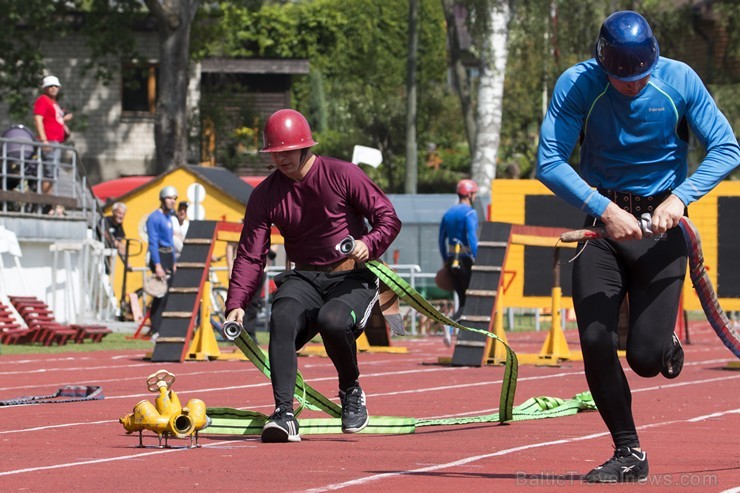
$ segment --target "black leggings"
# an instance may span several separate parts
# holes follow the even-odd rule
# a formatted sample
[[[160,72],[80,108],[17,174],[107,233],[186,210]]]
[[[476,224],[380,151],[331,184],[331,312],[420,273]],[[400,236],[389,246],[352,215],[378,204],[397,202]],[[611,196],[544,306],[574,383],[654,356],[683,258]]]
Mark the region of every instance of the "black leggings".
[[[454,269],[450,266],[450,272],[451,280],[459,301],[458,309],[452,317],[452,320],[457,321],[462,315],[466,300],[466,292],[469,286],[472,275],[472,271],[473,261],[471,257],[464,256],[460,258],[459,268]],[[449,262],[451,266],[451,259]]]
[[[270,335],[269,354],[271,370],[271,378],[276,407],[283,405],[293,409],[293,398],[297,372],[297,351],[319,333],[319,329],[314,327],[321,327],[321,335],[327,354],[337,369],[340,389],[346,389],[356,384],[359,374],[356,353],[356,337],[361,331],[355,332],[355,323],[348,305],[336,300],[330,300],[318,312],[318,319],[312,323],[311,319],[315,316],[309,313],[297,300],[290,298],[281,298],[273,304],[270,322]]]
[[[687,252],[683,235],[678,227],[668,231],[667,238],[660,240],[648,239],[618,242],[603,239],[589,241],[575,262],[573,273],[573,298],[577,319],[587,381],[597,407],[612,436],[615,446],[640,447],[631,407],[631,392],[617,354],[619,310],[626,295],[629,305],[629,328],[626,351],[628,364],[636,374],[645,377],[654,377],[659,373],[672,347],[672,338],[687,264]]]

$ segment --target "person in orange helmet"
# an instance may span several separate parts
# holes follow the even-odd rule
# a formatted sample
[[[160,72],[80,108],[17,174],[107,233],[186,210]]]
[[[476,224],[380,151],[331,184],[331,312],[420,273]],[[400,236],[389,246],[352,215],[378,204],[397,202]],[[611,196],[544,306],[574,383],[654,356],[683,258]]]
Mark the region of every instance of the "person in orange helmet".
[[[459,180],[456,188],[459,199],[459,203],[450,208],[444,215],[439,228],[439,249],[453,286],[458,298],[458,308],[452,318],[456,321],[462,313],[466,300],[466,292],[470,283],[472,269],[478,249],[478,220],[477,213],[473,206],[475,196],[478,191],[478,186],[475,181],[468,179]],[[443,340],[447,346],[451,346],[452,327],[446,327]]]

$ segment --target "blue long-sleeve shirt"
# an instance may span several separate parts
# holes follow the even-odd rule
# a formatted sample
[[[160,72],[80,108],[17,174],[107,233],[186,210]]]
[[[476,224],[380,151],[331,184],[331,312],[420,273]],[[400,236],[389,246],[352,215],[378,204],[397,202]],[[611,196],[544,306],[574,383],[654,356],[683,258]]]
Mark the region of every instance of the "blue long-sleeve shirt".
[[[165,215],[161,208],[151,213],[147,219],[146,224],[146,228],[148,239],[148,249],[151,263],[156,264],[161,263],[159,248],[173,248],[174,244],[172,225],[170,215]]]
[[[547,114],[542,125],[538,153],[537,176],[547,187],[570,204],[596,217],[601,216],[610,201],[591,187],[650,196],[669,190],[687,205],[704,196],[740,164],[740,148],[729,123],[718,109],[697,74],[684,63],[661,57],[652,72],[647,86],[635,97],[622,96],[609,82],[606,75],[593,58],[575,65],[562,74],[556,84]],[[695,172],[688,179],[688,124],[708,152]],[[581,141],[580,175],[566,162],[580,137]]]
[[[477,231],[478,225],[477,211],[468,204],[459,203],[446,211],[440,224],[438,241],[441,255],[444,261],[448,260],[452,256],[453,252],[451,246],[459,243],[464,247],[461,251],[461,256],[471,256],[474,260],[477,255],[478,247]]]

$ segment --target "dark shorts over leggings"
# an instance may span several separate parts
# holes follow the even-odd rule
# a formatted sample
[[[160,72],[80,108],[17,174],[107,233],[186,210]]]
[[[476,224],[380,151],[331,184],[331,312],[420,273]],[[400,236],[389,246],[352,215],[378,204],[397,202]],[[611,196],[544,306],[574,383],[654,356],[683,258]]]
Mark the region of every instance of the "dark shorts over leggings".
[[[378,295],[378,279],[367,268],[349,271],[330,273],[311,271],[288,271],[276,277],[275,281],[278,289],[273,302],[270,324],[269,354],[271,365],[271,376],[276,406],[285,405],[292,409],[294,389],[297,371],[297,351],[319,333],[321,336],[327,353],[337,370],[340,390],[344,390],[356,384],[359,377],[356,350],[356,338],[360,336]]]
[[[639,443],[631,408],[631,392],[617,354],[619,312],[624,297],[628,296],[629,310],[629,330],[626,349],[628,363],[637,376],[650,377],[658,375],[671,348],[680,297],[686,271],[687,253],[685,242],[679,228],[673,228],[663,240],[647,239],[617,242],[604,239],[590,241],[575,261],[573,273],[573,297],[584,360],[586,378],[598,409],[610,432],[617,447],[624,446],[638,447]]]

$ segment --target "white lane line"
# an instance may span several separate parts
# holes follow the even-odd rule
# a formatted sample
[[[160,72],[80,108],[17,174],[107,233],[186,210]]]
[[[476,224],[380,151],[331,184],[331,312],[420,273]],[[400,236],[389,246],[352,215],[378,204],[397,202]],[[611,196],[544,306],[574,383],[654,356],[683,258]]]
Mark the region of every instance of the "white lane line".
[[[608,432],[604,432],[565,439],[535,443],[498,451],[493,453],[473,456],[446,463],[410,470],[379,474],[374,475],[303,491],[306,493],[319,493],[336,490],[400,476],[440,470],[464,465],[484,459],[505,455],[534,448],[565,444],[588,440],[608,435]],[[88,465],[142,458],[148,456],[179,452],[189,449],[179,448],[159,449],[155,451],[93,460],[73,462],[44,466],[31,467],[0,472],[0,476],[5,476]],[[740,409],[732,409],[722,412],[681,420],[674,420],[640,426],[639,430],[670,425],[685,422],[695,422],[714,417],[718,417],[728,414],[740,413]],[[205,448],[224,446],[234,448],[234,441],[201,445]]]
[[[36,358],[34,359],[30,359],[16,360],[8,359],[0,361],[0,366],[5,365],[11,365],[15,366],[21,364],[26,364],[45,363],[63,361],[73,361],[88,360],[93,359],[89,356],[73,357],[69,357],[62,357],[43,359]]]
[[[146,452],[124,456],[113,457],[91,460],[74,462],[45,466],[32,467],[0,472],[0,477],[33,472],[48,470],[60,469],[85,465],[98,464],[118,461],[132,459],[136,460],[144,457],[185,451],[190,449],[186,447],[180,447],[176,448],[172,448],[158,449],[154,451]],[[233,441],[229,442],[221,442],[201,445],[202,448],[214,448],[219,447],[232,448],[236,448]],[[243,448],[249,448],[248,444]]]
[[[684,386],[708,383],[730,380],[740,378],[740,375],[729,375],[727,376],[719,377],[694,381],[685,381],[659,385],[656,386],[639,388],[632,390],[632,393],[643,392],[668,388],[682,387]]]
[[[432,387],[383,393],[376,393],[368,394],[368,398],[393,396],[411,393],[422,393],[443,390],[451,390],[463,386],[467,387],[476,386],[496,385],[502,383],[502,380],[462,384],[455,386],[448,386]],[[58,424],[38,427],[8,430],[0,430],[0,435],[39,431],[44,431],[71,426],[80,426],[117,423],[113,420],[102,421]],[[669,384],[633,390],[633,393],[654,390],[661,390],[689,385],[696,385],[739,378],[740,375],[728,375],[728,376],[685,382],[676,382]],[[188,392],[198,394],[226,390],[238,390],[270,385],[270,381],[265,383],[210,389],[193,390]],[[488,414],[497,410],[497,408],[467,412],[467,413],[417,418],[421,419],[438,419],[449,418],[464,415]],[[544,376],[526,377],[518,379],[521,381],[528,380],[539,380],[545,378],[556,378],[576,375],[583,372],[566,372]],[[116,396],[108,399],[115,399],[148,397],[152,394],[137,394],[125,396]],[[255,410],[266,408],[272,409],[272,405],[261,405],[259,406],[250,406],[250,409]],[[11,409],[18,406],[0,407],[0,412],[4,409]],[[386,376],[389,374],[383,373],[376,376]],[[186,392],[178,392],[178,395],[182,395]]]
[[[40,388],[48,389],[51,388],[56,388],[68,385],[87,385],[91,383],[89,379],[82,381],[71,382],[68,380],[63,382],[38,384],[21,386],[5,387],[0,388],[0,391],[17,390]],[[176,376],[178,378],[193,376],[206,375],[235,373],[239,374],[246,373],[259,372],[256,367],[230,370],[205,371],[199,372],[178,372]],[[145,381],[144,377],[140,376],[131,376],[129,377],[101,379],[94,380],[94,384],[99,385],[106,382]]]
[[[120,369],[146,367],[155,368],[154,364],[150,362],[144,362],[127,365],[111,365],[92,367],[80,367],[42,368],[37,369],[0,372],[0,376],[7,375],[50,373],[58,373],[64,371],[79,371],[84,372],[92,370]],[[231,373],[260,371],[255,367],[251,365],[237,369],[193,372],[179,372],[176,377],[196,375],[203,375],[228,372]],[[407,362],[418,363],[418,358],[410,358],[408,359],[398,360],[392,359],[363,362],[363,367],[382,366],[391,362],[395,364]],[[51,384],[47,383],[34,385],[0,388],[0,391],[16,389],[45,387],[57,385],[70,385],[69,380],[63,383],[57,384]],[[299,369],[314,368],[333,368],[333,364],[327,359],[322,363],[316,363],[301,365]],[[104,381],[122,381],[141,378],[143,377],[128,377],[124,378],[110,379]],[[65,358],[63,359],[54,359],[54,361],[79,361],[79,358]],[[28,360],[28,362],[42,363],[46,363],[52,360]],[[442,369],[451,370],[450,366]],[[463,368],[458,366],[458,370]]]
[[[151,363],[141,363],[139,364],[117,366],[111,365],[92,367],[73,367],[51,368],[26,369],[24,370],[0,372],[0,376],[24,375],[46,373],[58,373],[64,371],[81,371],[102,370],[106,370],[126,368],[132,368],[148,366],[151,367]]]
[[[464,465],[490,458],[507,455],[512,453],[555,445],[561,445],[594,439],[608,435],[608,432],[604,432],[565,439],[534,443],[486,454],[469,457],[446,463],[415,469],[372,475],[347,481],[304,490],[303,493],[320,493],[342,489],[355,486],[365,485],[372,482],[376,482],[401,476],[441,470]],[[636,427],[639,430],[697,421],[705,419],[709,416],[715,417],[729,414],[740,413],[740,409],[731,409],[724,412],[682,420],[673,420]]]

